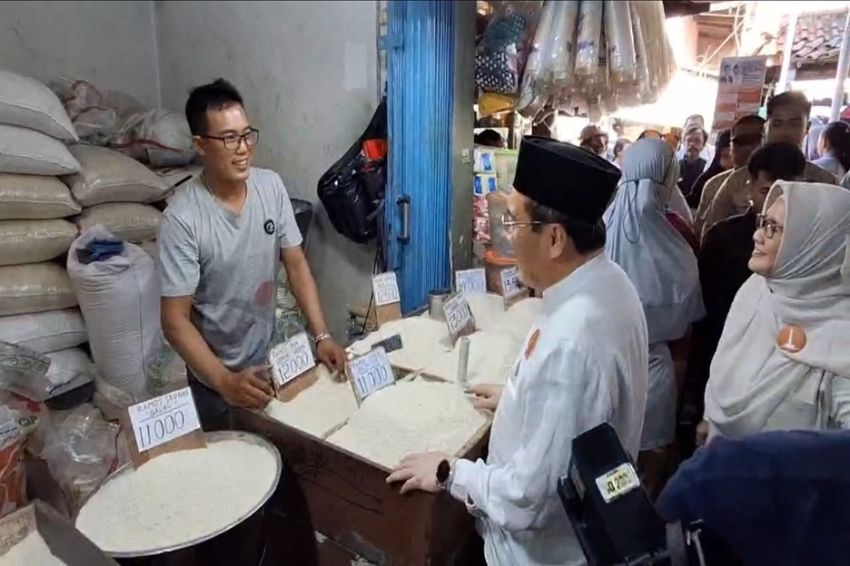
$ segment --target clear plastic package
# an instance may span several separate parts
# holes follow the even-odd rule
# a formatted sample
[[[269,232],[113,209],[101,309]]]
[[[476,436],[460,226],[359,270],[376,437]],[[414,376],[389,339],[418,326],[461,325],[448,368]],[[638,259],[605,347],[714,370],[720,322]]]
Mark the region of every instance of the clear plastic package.
[[[584,77],[591,77],[597,75],[601,45],[601,38],[603,26],[603,2],[591,1],[581,1],[579,8],[576,47],[575,74]]]
[[[483,91],[507,94],[516,94],[519,90],[526,61],[528,57],[535,26],[542,2],[538,1],[516,1],[494,2],[494,15],[475,50],[475,80],[478,87]]]
[[[635,44],[631,18],[630,5],[633,2],[606,0],[604,4],[604,27],[608,45],[608,58],[609,74],[615,83],[633,83],[636,79],[637,68]]]

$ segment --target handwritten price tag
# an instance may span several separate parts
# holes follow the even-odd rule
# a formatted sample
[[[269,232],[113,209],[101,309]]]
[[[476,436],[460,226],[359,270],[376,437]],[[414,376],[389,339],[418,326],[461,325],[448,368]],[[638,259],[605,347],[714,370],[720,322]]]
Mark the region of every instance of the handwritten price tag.
[[[500,275],[501,279],[501,284],[503,296],[507,298],[513,297],[523,291],[524,287],[519,280],[517,267],[512,267],[502,270]]]
[[[292,337],[288,340],[272,349],[269,354],[273,377],[279,388],[316,366],[308,336],[302,332]]]
[[[137,446],[140,453],[185,435],[200,428],[198,415],[190,388],[186,387],[129,407],[129,414]]]
[[[467,330],[474,330],[474,320],[472,316],[470,307],[462,294],[459,293],[444,303],[444,310],[449,332],[453,340],[462,334]]]
[[[461,293],[470,294],[478,293],[482,294],[486,293],[486,277],[484,268],[471,269],[458,271],[455,272],[455,278],[456,290]]]
[[[382,306],[400,302],[400,296],[396,274],[393,271],[373,276],[372,283],[376,306]]]
[[[367,397],[373,393],[387,386],[391,385],[396,381],[387,355],[383,348],[377,347],[364,355],[348,362],[348,371],[350,381],[359,404]]]

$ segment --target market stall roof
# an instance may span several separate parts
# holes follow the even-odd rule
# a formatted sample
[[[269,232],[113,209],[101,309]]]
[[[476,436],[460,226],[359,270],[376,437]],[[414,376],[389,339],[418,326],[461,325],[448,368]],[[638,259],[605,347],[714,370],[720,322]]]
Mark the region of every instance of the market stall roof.
[[[846,9],[825,12],[811,13],[803,13],[798,16],[791,57],[792,66],[800,67],[807,64],[836,64],[839,56],[847,12]],[[786,17],[778,42],[779,50],[783,48],[785,40],[788,21]]]
[[[666,17],[687,16],[709,11],[711,8],[711,0],[664,0],[663,3]]]

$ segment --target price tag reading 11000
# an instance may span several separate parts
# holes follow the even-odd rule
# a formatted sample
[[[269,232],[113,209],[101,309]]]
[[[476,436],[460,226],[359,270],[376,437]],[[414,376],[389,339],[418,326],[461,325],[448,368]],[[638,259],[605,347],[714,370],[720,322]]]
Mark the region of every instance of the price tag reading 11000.
[[[358,402],[362,402],[366,397],[383,388],[394,383],[395,379],[389,360],[385,351],[382,347],[376,347],[366,354],[350,361],[348,367],[350,380]]]
[[[197,412],[190,388],[186,387],[129,407],[129,414],[138,450],[140,453],[180,437],[200,428]]]

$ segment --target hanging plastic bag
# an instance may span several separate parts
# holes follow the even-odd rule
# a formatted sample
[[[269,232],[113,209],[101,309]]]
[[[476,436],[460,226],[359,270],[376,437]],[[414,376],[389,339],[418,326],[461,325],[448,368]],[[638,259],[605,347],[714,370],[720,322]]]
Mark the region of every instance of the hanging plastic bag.
[[[533,117],[545,104],[551,84],[552,77],[548,72],[547,65],[550,52],[553,48],[556,2],[548,0],[544,4],[540,16],[523,75],[522,88],[517,106],[517,110],[525,117]]]
[[[636,79],[637,65],[630,9],[628,1],[619,1],[605,0],[604,12],[605,31],[608,44],[608,63],[610,76],[615,83],[633,83]]]
[[[494,15],[487,27],[475,51],[475,83],[482,91],[506,94],[518,94],[534,31],[534,27],[540,12],[541,1],[505,1],[494,3]]]
[[[636,58],[636,75],[633,88],[625,89],[627,97],[633,97],[633,101],[628,99],[624,100],[624,104],[648,104],[656,101],[658,94],[657,90],[653,85],[650,75],[647,45],[646,46],[645,25],[644,19],[641,13],[640,2],[629,2],[632,21]]]
[[[579,8],[578,27],[576,46],[575,74],[584,77],[594,77],[598,71],[601,45],[601,38],[603,26],[603,2],[582,1]]]
[[[553,82],[556,89],[568,89],[573,85],[572,78],[574,66],[577,26],[580,2],[571,0],[567,1],[556,1],[553,30],[553,42],[550,56],[547,61],[547,67],[551,73]]]

